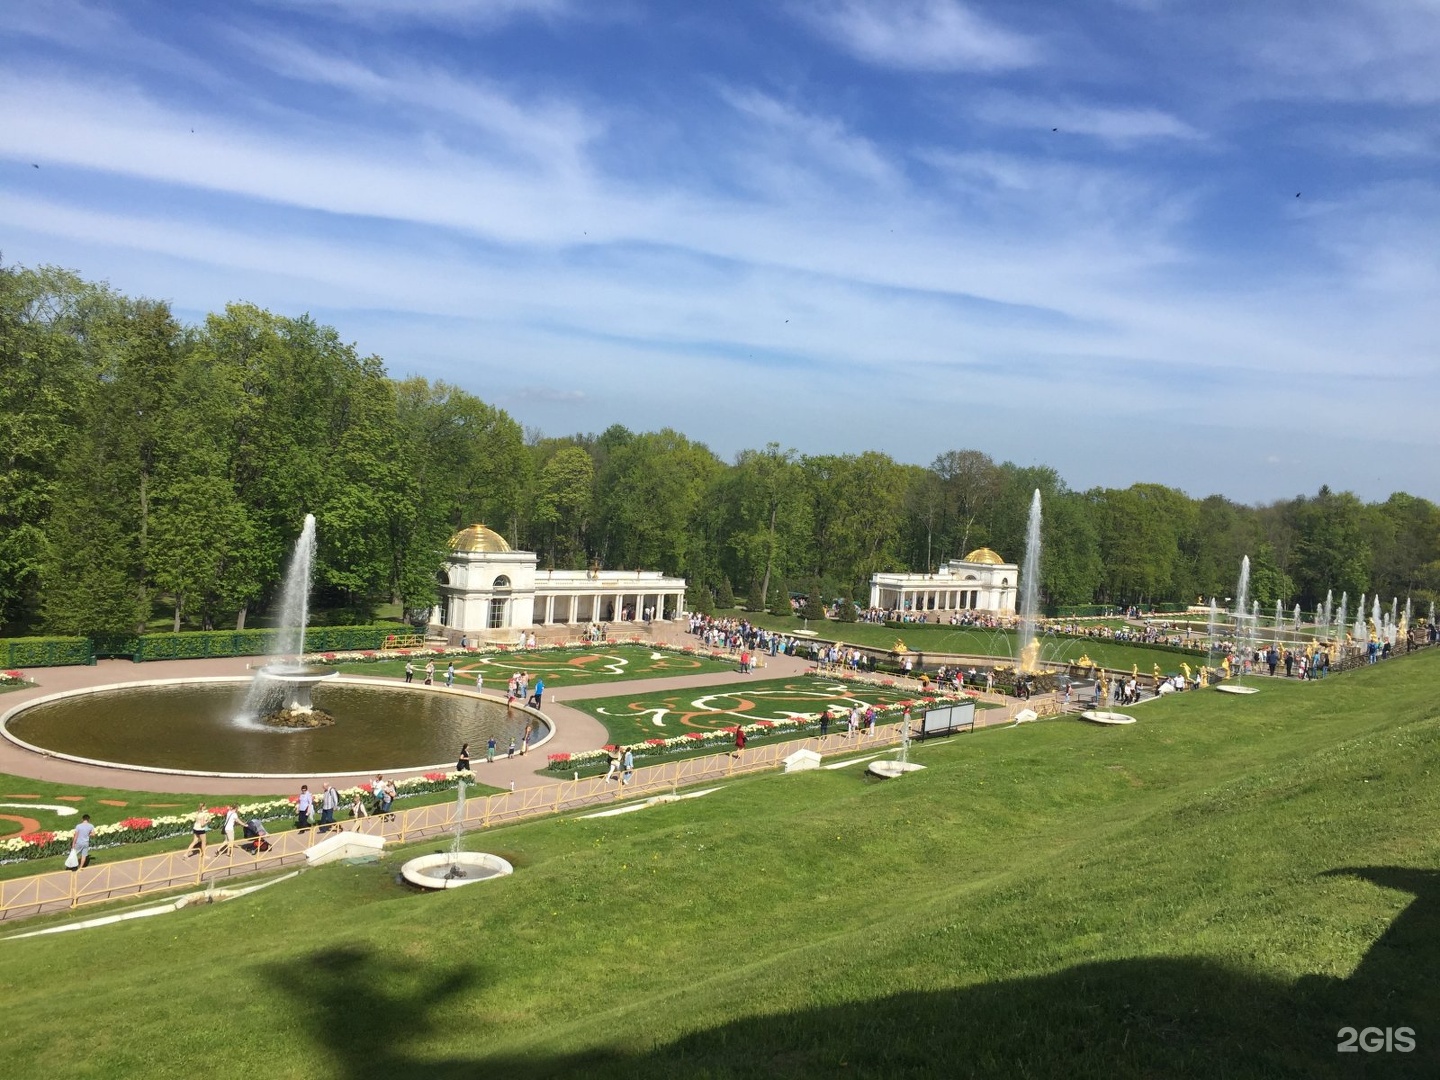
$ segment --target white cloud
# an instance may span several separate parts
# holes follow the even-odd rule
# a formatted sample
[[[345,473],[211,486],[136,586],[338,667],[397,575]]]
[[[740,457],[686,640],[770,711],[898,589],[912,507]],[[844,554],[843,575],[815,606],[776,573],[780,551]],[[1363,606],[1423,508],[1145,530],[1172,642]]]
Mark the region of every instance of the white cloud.
[[[1053,131],[1059,136],[1084,135],[1122,146],[1145,141],[1165,139],[1195,141],[1203,138],[1202,132],[1170,113],[1151,107],[1112,107],[1068,101],[1053,101],[1010,94],[994,94],[979,99],[972,107],[974,115],[992,125],[1025,130]]]
[[[890,184],[898,180],[895,169],[873,142],[850,131],[836,118],[809,113],[756,90],[745,88],[724,88],[721,96],[738,112],[752,121],[749,132],[754,138],[755,148],[744,168],[753,177],[758,173],[774,175],[783,170],[797,170],[809,173],[821,172],[832,178],[836,172],[876,184]]]
[[[321,14],[350,21],[421,22],[489,27],[498,25],[519,17],[554,17],[574,13],[575,6],[572,0],[283,0],[285,7],[308,9]]]
[[[957,0],[831,0],[798,10],[802,18],[823,35],[862,60],[880,66],[927,71],[998,71],[1031,66],[1039,61],[1041,50],[1036,40],[994,24]]]
[[[341,90],[365,101],[390,105],[401,105],[490,134],[503,146],[555,167],[576,166],[586,146],[603,133],[603,126],[574,106],[563,102],[519,103],[497,86],[423,65],[394,63],[383,72],[352,59],[319,51],[289,39],[245,36],[238,40],[274,71],[291,79]]]
[[[1220,88],[1228,96],[1256,96],[1289,100],[1337,100],[1407,105],[1432,105],[1440,100],[1440,5],[1431,0],[1356,0],[1340,5],[1317,5],[1304,0],[1272,0],[1261,5],[1242,0],[1229,10],[1204,8],[1197,13],[1195,32],[1229,63],[1239,60],[1246,74],[1240,82]]]

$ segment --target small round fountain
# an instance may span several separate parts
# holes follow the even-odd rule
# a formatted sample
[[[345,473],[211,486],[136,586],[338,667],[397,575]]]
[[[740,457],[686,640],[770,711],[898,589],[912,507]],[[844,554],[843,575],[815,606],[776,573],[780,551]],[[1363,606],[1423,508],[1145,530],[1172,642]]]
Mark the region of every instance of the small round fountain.
[[[411,884],[426,889],[450,889],[511,874],[514,867],[506,860],[490,853],[461,851],[460,845],[465,817],[466,788],[463,780],[458,783],[455,817],[454,838],[449,852],[437,852],[407,861],[401,868],[402,877]]]
[[[511,874],[514,868],[508,861],[492,853],[462,852],[441,852],[412,859],[402,865],[401,872],[405,880],[411,884],[425,889],[450,889]]]
[[[338,678],[339,670],[309,667],[297,664],[273,664],[260,668],[255,675],[255,698],[260,722],[273,727],[296,728],[311,728],[331,725],[335,722],[334,717],[314,707],[311,696],[312,688],[319,682]]]

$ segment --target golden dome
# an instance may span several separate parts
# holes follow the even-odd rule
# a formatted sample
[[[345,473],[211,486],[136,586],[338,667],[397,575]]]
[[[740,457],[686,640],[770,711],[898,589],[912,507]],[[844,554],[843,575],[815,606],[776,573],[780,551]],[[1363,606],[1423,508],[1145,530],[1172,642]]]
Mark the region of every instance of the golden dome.
[[[498,553],[511,552],[511,547],[501,535],[482,524],[474,524],[452,535],[449,544],[449,550],[457,552],[481,552]]]
[[[963,558],[962,562],[996,565],[1004,565],[1004,560],[995,552],[987,547],[982,547],[972,551]]]

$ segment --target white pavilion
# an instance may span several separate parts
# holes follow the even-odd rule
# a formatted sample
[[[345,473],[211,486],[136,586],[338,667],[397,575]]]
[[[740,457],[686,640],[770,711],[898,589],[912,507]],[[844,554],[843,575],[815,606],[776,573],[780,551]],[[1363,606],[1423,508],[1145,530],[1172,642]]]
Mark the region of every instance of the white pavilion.
[[[1014,615],[1017,608],[1018,566],[1005,561],[990,548],[979,548],[956,560],[950,560],[934,573],[876,573],[871,578],[870,607],[879,609],[927,613],[975,611],[999,615]]]
[[[538,570],[536,553],[514,550],[500,534],[480,523],[454,533],[449,542],[449,553],[440,578],[440,603],[431,611],[431,626],[456,638],[462,633],[484,640],[509,640],[520,630],[553,625],[583,625],[673,618],[683,612],[686,581],[653,571]]]

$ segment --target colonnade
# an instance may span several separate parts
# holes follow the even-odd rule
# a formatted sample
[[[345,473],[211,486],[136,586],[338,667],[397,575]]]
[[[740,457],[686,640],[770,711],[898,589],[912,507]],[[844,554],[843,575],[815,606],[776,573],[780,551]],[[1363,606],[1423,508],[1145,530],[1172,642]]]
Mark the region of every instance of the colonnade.
[[[540,625],[597,623],[672,618],[684,609],[684,591],[608,590],[599,592],[580,592],[536,594],[535,622]]]
[[[981,590],[977,588],[965,589],[886,589],[881,590],[881,602],[878,606],[882,608],[917,611],[936,611],[973,610],[981,608]]]

